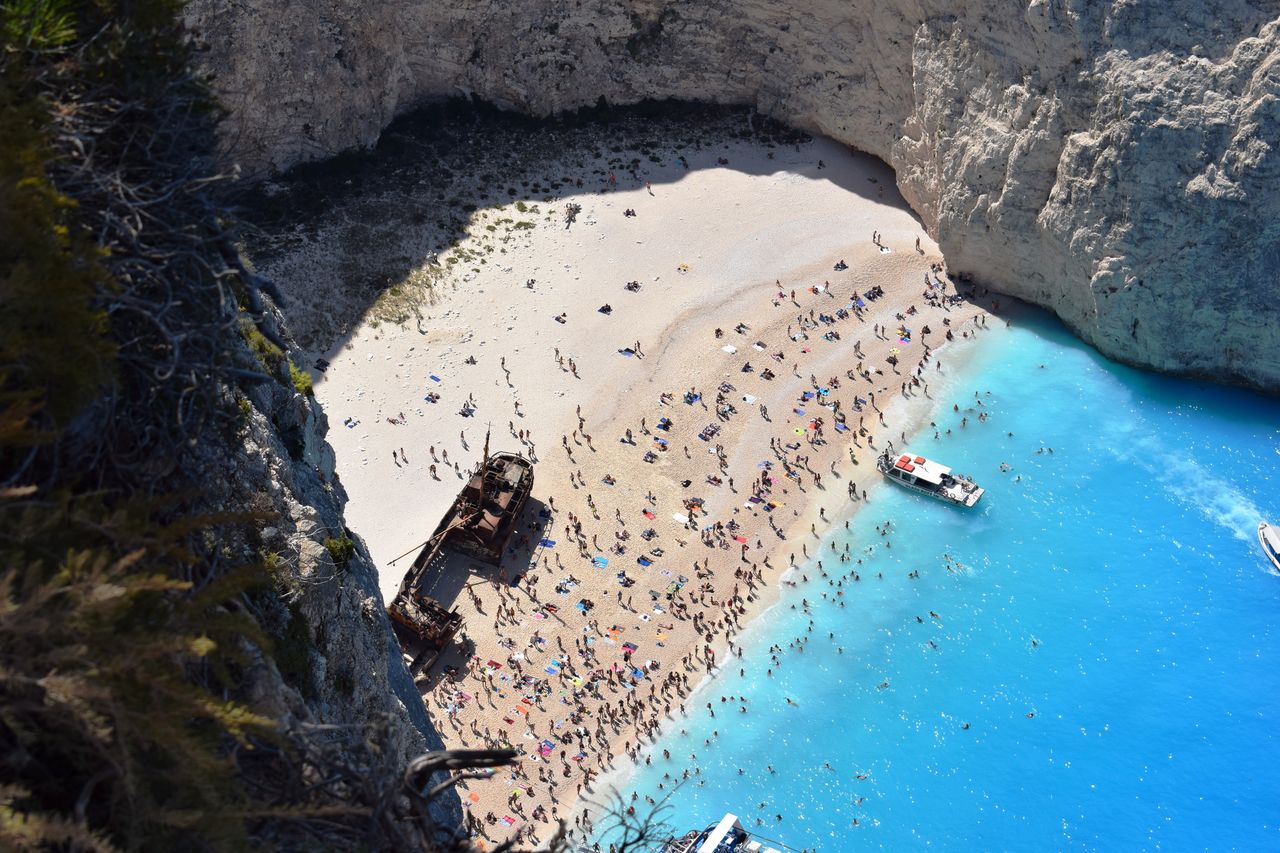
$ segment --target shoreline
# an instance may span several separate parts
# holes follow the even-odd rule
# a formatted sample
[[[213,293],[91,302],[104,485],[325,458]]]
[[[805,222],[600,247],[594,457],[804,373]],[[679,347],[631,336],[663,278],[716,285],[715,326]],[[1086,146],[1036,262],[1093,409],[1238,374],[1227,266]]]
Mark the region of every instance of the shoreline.
[[[848,483],[870,492],[877,450],[932,408],[918,391],[904,400],[898,388],[923,356],[922,337],[936,344],[980,310],[968,302],[946,311],[924,305],[921,276],[942,259],[899,198],[883,199],[887,167],[826,140],[782,148],[729,138],[683,154],[699,168],[686,171],[673,158],[608,183],[607,164],[577,172],[596,184],[557,202],[581,205],[575,222],[532,201],[477,211],[436,303],[422,306],[416,325],[367,320],[327,355],[328,370],[313,373],[317,393],[334,423],[330,436],[347,493],[349,527],[363,538],[381,573],[384,598],[398,586],[408,563],[387,564],[433,529],[480,453],[486,422],[493,432],[492,450],[512,450],[536,457],[535,505],[527,544],[497,572],[481,570],[469,595],[447,603],[463,612],[475,657],[445,656],[467,674],[458,684],[435,678],[420,684],[429,715],[449,748],[513,743],[527,752],[519,767],[463,789],[475,830],[495,844],[518,833],[544,841],[556,818],[582,820],[576,787],[588,769],[629,768],[629,756],[661,734],[655,727],[726,662],[725,648],[781,598],[781,580],[849,510]],[[266,273],[308,287],[331,263],[321,241],[274,257]],[[798,398],[826,387],[852,429],[835,431],[835,414]],[[929,378],[951,373],[957,350],[933,347]],[[885,295],[864,302],[863,316],[838,316],[851,297],[878,285]],[[872,333],[872,326],[898,327],[898,314],[914,332],[908,342]],[[719,419],[709,404],[723,382],[734,387],[722,400],[736,409]],[[746,499],[754,493],[779,503],[768,514]],[[853,402],[872,391],[887,413],[882,427],[876,405]],[[702,508],[678,514],[682,501],[697,497]],[[670,432],[655,432],[659,416],[675,421]],[[592,602],[589,614],[574,612],[573,599]],[[690,405],[681,398],[692,385],[702,396]],[[635,555],[648,553],[651,564],[637,569]],[[634,641],[636,661],[619,646]],[[897,371],[883,360],[897,349]],[[693,515],[693,529],[671,517]],[[633,587],[616,583],[619,566]],[[718,432],[699,442],[704,426]]]
[[[697,703],[705,691],[717,683],[733,662],[742,660],[741,653],[728,657],[712,671],[705,674],[689,691],[690,712],[664,722],[640,756],[605,772],[592,784],[595,790],[578,798],[570,809],[571,813],[587,814],[594,823],[613,802],[624,803],[626,792],[641,766],[641,759],[658,755],[663,739],[674,737],[674,729],[692,717]],[[818,548],[803,561],[786,567],[748,606],[734,644],[740,648],[751,641],[749,634],[769,630],[766,624],[769,613],[783,604],[788,591],[796,589],[796,584],[789,582],[794,576],[812,568],[824,545],[842,532],[837,526],[844,521],[846,528],[870,505],[870,499],[883,488],[883,476],[871,476],[866,489],[869,498],[848,503],[844,514],[833,519],[818,541]],[[946,384],[931,404],[912,406],[913,400],[898,399],[909,412],[906,431],[908,446],[927,426],[925,419],[954,384],[950,375]],[[976,336],[949,342],[933,351],[940,356],[945,354],[966,364],[981,344]],[[804,522],[818,518],[811,504],[809,516],[796,520],[795,529],[803,532]],[[570,840],[588,843],[595,832],[588,832],[583,838],[571,833]],[[780,542],[771,557],[779,555],[785,546]],[[891,411],[886,409],[886,419],[896,422]],[[674,794],[678,786],[668,792]]]

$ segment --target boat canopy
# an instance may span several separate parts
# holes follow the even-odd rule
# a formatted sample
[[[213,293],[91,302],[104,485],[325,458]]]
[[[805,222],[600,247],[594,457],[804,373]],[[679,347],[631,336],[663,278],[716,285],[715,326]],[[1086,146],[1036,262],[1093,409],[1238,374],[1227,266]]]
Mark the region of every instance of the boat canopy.
[[[894,467],[911,474],[918,479],[934,485],[941,485],[943,476],[951,473],[950,468],[921,456],[906,453],[900,455],[895,463]]]
[[[1280,555],[1280,530],[1275,526],[1269,525],[1260,530],[1260,536],[1268,548],[1275,554]]]
[[[697,853],[714,853],[717,849],[735,830],[742,831],[736,816],[731,813],[727,813],[710,833],[699,847]]]

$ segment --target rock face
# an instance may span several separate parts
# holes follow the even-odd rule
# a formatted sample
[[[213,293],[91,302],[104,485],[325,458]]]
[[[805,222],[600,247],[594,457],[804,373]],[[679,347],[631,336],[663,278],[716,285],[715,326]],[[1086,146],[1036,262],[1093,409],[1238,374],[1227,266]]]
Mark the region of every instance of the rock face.
[[[1280,14],[1274,0],[806,0],[456,0],[445,4],[394,0],[192,0],[187,13],[192,34],[231,113],[225,127],[226,151],[252,173],[281,168],[374,141],[392,117],[434,97],[465,93],[539,116],[590,105],[673,98],[753,105],[763,113],[878,155],[896,170],[899,188],[944,250],[951,268],[997,290],[1046,306],[1105,354],[1141,366],[1280,390]]]
[[[253,543],[238,543],[244,552],[231,554],[248,562],[267,562],[273,575],[273,594],[257,597],[255,615],[272,640],[274,664],[255,654],[257,664],[246,669],[245,688],[251,703],[284,727],[331,727],[338,733],[327,736],[336,745],[352,742],[350,762],[380,776],[378,782],[397,795],[405,761],[444,745],[426,715],[423,700],[404,665],[384,609],[377,572],[361,540],[344,528],[345,492],[335,474],[333,449],[327,442],[328,419],[312,397],[297,391],[292,385],[286,360],[268,371],[274,380],[244,389],[243,426],[231,454],[221,445],[211,444],[196,463],[207,485],[204,496],[211,508],[240,513],[251,511],[265,519]],[[448,794],[431,802],[434,816],[445,828],[462,825],[461,807],[456,795]],[[336,557],[326,543],[350,536],[352,551],[347,558]],[[253,356],[241,353],[249,365]]]

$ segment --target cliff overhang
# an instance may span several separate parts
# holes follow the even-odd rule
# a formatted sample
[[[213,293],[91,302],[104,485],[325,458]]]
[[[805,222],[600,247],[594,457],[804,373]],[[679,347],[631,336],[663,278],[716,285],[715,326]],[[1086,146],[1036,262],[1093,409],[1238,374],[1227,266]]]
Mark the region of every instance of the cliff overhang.
[[[950,268],[1002,292],[1048,307],[1103,354],[1137,366],[1243,384],[1273,393],[1280,390],[1280,192],[1280,20],[1273,4],[1256,0],[1173,4],[1151,0],[1032,0],[1023,4],[929,0],[787,3],[782,0],[576,2],[481,0],[450,4],[337,3],[317,14],[296,0],[249,0],[230,11],[207,0],[194,0],[187,12],[190,31],[230,113],[223,130],[227,154],[256,175],[373,142],[392,118],[430,99],[463,93],[539,117],[596,104],[670,98],[747,105],[791,125],[827,135],[884,159],[896,172],[899,189],[945,252]]]

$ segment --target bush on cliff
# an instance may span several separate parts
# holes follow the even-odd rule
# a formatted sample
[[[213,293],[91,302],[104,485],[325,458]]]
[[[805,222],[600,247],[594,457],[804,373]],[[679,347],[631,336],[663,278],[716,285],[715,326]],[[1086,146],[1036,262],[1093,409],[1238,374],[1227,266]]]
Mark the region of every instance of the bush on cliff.
[[[230,457],[245,419],[236,404],[236,383],[269,381],[249,354],[240,327],[243,305],[261,355],[284,351],[262,310],[259,282],[237,257],[232,220],[218,194],[212,151],[215,110],[201,83],[190,75],[172,0],[0,0],[0,850],[190,850],[312,847],[321,822],[326,844],[345,848],[355,838],[377,847],[387,831],[372,815],[369,780],[395,779],[392,762],[382,775],[360,772],[363,752],[334,750],[252,709],[242,694],[247,674],[269,662],[273,645],[253,617],[264,586],[258,567],[236,568],[227,542],[252,542],[250,518],[214,512],[202,503],[201,455]]]

